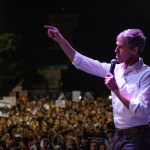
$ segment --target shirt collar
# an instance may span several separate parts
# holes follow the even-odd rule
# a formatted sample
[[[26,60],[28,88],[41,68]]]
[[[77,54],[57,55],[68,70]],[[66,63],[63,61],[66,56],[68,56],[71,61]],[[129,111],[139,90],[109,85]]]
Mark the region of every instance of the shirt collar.
[[[138,62],[137,62],[131,66],[128,66],[126,70],[124,71],[124,75],[126,75],[130,73],[138,72],[138,70],[140,70],[144,63],[143,58],[140,57]]]

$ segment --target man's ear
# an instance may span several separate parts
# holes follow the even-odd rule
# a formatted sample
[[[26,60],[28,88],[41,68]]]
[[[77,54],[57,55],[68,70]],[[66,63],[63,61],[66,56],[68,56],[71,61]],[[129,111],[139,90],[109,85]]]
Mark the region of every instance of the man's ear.
[[[138,47],[134,47],[132,50],[133,54],[138,54],[139,47],[138,49]]]

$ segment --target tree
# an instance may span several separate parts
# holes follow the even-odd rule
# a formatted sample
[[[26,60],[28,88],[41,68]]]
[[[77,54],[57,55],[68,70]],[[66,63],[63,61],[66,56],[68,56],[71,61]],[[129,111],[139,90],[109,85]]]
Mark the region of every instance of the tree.
[[[27,88],[36,82],[37,83],[44,80],[43,79],[39,74],[38,75],[35,68],[30,63],[30,61],[26,61],[24,54],[24,47],[23,40],[22,36],[17,35],[13,33],[4,33],[0,35],[0,95],[8,95],[9,92],[23,79],[25,83],[28,87],[25,88]]]

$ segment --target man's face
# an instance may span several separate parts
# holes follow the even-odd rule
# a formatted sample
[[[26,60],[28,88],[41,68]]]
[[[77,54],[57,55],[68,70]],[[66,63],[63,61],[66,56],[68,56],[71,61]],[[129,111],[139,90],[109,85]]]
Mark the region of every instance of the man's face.
[[[90,149],[93,150],[97,150],[98,148],[98,147],[97,143],[93,142],[92,144],[91,142]]]
[[[49,146],[49,141],[48,140],[44,140],[43,143],[43,147],[46,148]]]
[[[131,58],[132,60],[133,55],[132,51],[129,47],[127,39],[120,37],[118,37],[116,43],[116,50],[115,48],[116,58],[119,63],[121,63],[130,64]]]

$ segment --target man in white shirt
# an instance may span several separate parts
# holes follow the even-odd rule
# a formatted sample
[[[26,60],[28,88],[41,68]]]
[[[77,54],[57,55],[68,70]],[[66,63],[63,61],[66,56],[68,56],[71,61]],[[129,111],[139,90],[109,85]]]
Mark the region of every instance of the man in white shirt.
[[[48,36],[58,43],[64,52],[72,62],[75,67],[88,73],[97,76],[104,78],[105,84],[110,91],[111,89],[112,98],[113,114],[116,131],[113,143],[112,150],[147,150],[148,144],[149,119],[150,103],[150,67],[144,64],[144,62],[141,56],[145,46],[146,38],[143,33],[140,29],[128,29],[123,31],[117,36],[116,41],[116,47],[115,51],[116,55],[116,59],[120,63],[115,65],[114,71],[110,73],[111,64],[98,61],[91,58],[85,56],[76,51],[66,40],[59,32],[57,28],[50,26],[46,25],[44,26],[48,31]]]

